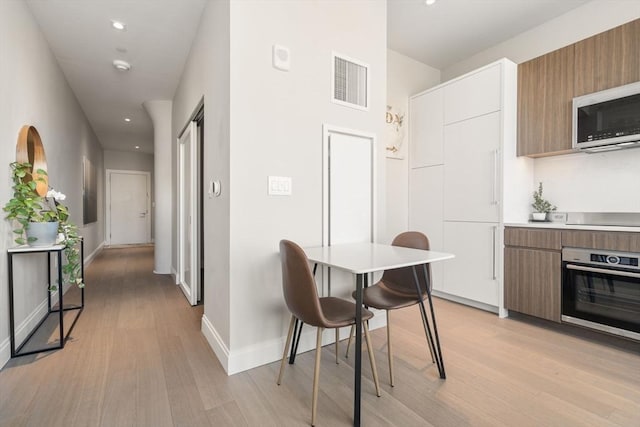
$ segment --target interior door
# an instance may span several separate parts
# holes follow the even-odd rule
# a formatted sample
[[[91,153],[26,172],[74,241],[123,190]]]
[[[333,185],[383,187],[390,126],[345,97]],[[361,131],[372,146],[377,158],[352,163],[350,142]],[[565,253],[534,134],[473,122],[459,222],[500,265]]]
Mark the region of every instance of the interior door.
[[[144,244],[150,242],[150,217],[149,213],[150,177],[148,172],[130,171],[108,171],[109,195],[109,244],[113,245],[130,244]]]
[[[325,188],[328,190],[325,195],[325,206],[326,230],[323,244],[328,245],[374,241],[374,168],[373,157],[374,149],[373,138],[369,135],[349,131],[329,130],[326,134],[325,159]],[[352,290],[352,275],[337,271],[331,271],[326,283],[330,295],[349,297]]]
[[[198,262],[199,258],[198,252],[199,230],[198,214],[199,210],[198,184],[199,180],[197,127],[197,123],[193,120],[179,138],[178,157],[179,163],[178,178],[178,197],[179,201],[178,216],[178,282],[190,305],[197,305],[200,286],[200,274]]]

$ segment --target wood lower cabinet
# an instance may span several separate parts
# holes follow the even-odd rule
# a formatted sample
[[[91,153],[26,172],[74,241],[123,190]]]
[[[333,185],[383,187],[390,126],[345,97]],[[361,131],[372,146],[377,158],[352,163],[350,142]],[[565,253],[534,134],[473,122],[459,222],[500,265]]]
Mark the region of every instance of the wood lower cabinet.
[[[505,247],[504,258],[504,302],[507,309],[557,322],[561,320],[561,264],[562,232],[557,230],[506,227],[504,238]]]
[[[513,247],[506,247],[504,265],[505,305],[507,309],[557,322],[561,321],[561,252]]]
[[[620,251],[627,252],[632,251],[636,252],[638,248],[638,233],[617,232],[597,231],[591,231],[571,230],[562,232],[562,246],[567,247],[588,248],[592,249]],[[635,251],[631,247],[631,241],[634,241]]]

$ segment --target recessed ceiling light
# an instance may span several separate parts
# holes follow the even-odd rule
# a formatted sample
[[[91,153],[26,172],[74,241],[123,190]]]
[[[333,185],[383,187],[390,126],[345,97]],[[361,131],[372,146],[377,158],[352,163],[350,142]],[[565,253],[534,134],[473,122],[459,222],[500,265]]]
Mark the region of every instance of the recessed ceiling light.
[[[140,149],[140,146],[136,145],[135,148],[136,149]]]
[[[111,26],[115,29],[119,31],[125,31],[126,29],[126,24],[120,21],[115,20],[111,20]]]
[[[125,120],[123,121],[127,122],[131,122],[131,119],[127,117],[123,119]]]
[[[113,63],[113,65],[117,70],[122,71],[129,71],[131,68],[131,64],[128,63],[128,62],[121,60],[114,60]]]
[[[428,6],[432,5],[437,1],[435,0],[425,0],[425,4]]]

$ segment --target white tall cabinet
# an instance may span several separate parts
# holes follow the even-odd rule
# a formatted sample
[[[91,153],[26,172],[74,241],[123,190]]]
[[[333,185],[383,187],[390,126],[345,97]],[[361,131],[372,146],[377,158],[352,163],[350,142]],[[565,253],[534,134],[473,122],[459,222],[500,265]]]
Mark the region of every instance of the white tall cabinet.
[[[502,292],[503,222],[526,222],[528,218],[528,201],[533,184],[532,160],[516,157],[516,122],[517,66],[509,60],[503,59],[411,97],[410,102],[410,156],[409,227],[428,234],[433,249],[456,254],[456,259],[433,266],[434,294],[505,315]]]

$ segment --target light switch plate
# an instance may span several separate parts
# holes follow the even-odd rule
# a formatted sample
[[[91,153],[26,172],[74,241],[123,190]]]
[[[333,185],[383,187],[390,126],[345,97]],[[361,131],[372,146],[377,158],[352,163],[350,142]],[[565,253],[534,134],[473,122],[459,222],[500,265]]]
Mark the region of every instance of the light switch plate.
[[[268,179],[268,194],[278,196],[290,196],[292,193],[292,181],[291,177],[269,176]]]

